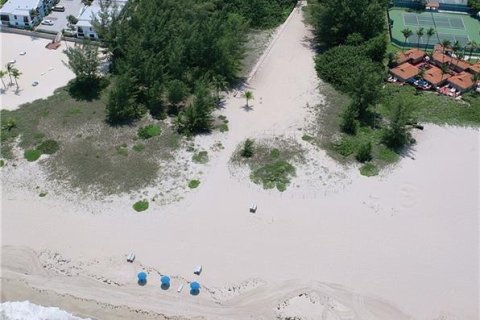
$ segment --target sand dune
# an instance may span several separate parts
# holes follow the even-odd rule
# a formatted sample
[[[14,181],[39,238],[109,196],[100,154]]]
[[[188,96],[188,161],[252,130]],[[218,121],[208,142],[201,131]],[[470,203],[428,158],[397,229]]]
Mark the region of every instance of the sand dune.
[[[142,214],[133,213],[123,197],[99,206],[95,216],[83,209],[81,204],[63,201],[61,197],[37,198],[34,193],[5,186],[2,204],[2,300],[27,300],[44,305],[54,305],[80,316],[104,319],[289,319],[463,319],[478,320],[478,300],[479,131],[473,129],[430,126],[415,134],[418,143],[394,170],[373,178],[361,177],[356,168],[344,169],[327,157],[324,151],[308,148],[309,164],[301,168],[291,187],[284,193],[264,190],[229,169],[229,160],[238,143],[248,137],[270,137],[281,134],[302,143],[300,131],[308,114],[307,105],[316,105],[322,98],[318,91],[312,52],[307,42],[312,33],[303,23],[301,14],[294,11],[248,85],[256,97],[251,110],[244,110],[245,100],[231,94],[222,113],[228,117],[230,129],[225,140],[225,148],[207,165],[201,187],[177,203],[154,207]],[[176,285],[197,279],[203,285],[199,296],[191,296],[186,289],[177,295]],[[145,287],[136,285],[135,273],[146,269],[150,280]],[[162,291],[159,282],[160,273],[172,276],[172,289]],[[133,265],[123,261],[129,251],[134,251],[138,258]],[[199,277],[192,274],[193,267],[200,262],[205,269]],[[209,148],[210,137],[199,137],[196,142]],[[250,214],[247,209],[252,201],[258,204],[257,214]]]

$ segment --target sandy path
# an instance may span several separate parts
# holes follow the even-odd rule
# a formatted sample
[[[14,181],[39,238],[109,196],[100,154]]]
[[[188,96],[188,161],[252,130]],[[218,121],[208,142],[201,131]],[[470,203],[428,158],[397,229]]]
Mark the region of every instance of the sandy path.
[[[478,254],[479,134],[472,129],[428,127],[417,136],[418,144],[412,152],[415,159],[405,158],[394,172],[384,177],[370,178],[352,176],[352,181],[341,193],[302,198],[301,193],[313,194],[307,185],[283,194],[262,191],[247,181],[240,181],[229,174],[227,162],[236,145],[245,138],[270,133],[294,135],[306,115],[306,103],[315,104],[319,98],[311,51],[305,38],[311,34],[301,21],[301,15],[295,12],[249,85],[255,96],[252,111],[245,111],[243,98],[230,97],[223,113],[228,117],[230,129],[224,151],[210,165],[210,169],[199,190],[189,195],[185,201],[143,214],[132,214],[129,208],[114,206],[103,214],[93,216],[79,212],[72,213],[71,205],[51,199],[36,199],[20,194],[6,194],[2,202],[2,245],[27,246],[39,252],[47,248],[73,261],[66,264],[50,257],[46,261],[55,267],[48,271],[37,267],[30,276],[22,275],[20,266],[34,264],[35,255],[13,247],[3,258],[25,262],[7,265],[3,283],[8,289],[1,296],[14,299],[26,291],[14,280],[17,276],[30,286],[112,304],[173,315],[204,316],[210,319],[271,319],[279,313],[283,316],[295,311],[300,316],[318,309],[298,294],[313,292],[320,297],[327,296],[341,304],[337,309],[344,313],[336,319],[411,319],[433,319],[450,313],[462,319],[478,319]],[[201,262],[205,270],[198,279],[206,289],[195,298],[183,292],[179,298],[175,291],[161,292],[156,277],[143,289],[131,283],[140,264],[116,273],[124,265],[116,260],[131,250],[136,251],[139,262],[182,281],[194,279],[191,268]],[[31,290],[29,297],[33,302],[56,303],[78,314],[91,315],[97,309],[73,297],[60,298]],[[238,284],[244,293],[230,299],[219,299],[218,289]],[[120,286],[98,283],[99,275],[122,282]],[[336,170],[322,152],[317,152],[318,161]],[[259,205],[258,214],[248,214],[248,206],[253,200]],[[60,270],[77,271],[67,277]],[[329,286],[324,283],[336,283],[343,287]]]

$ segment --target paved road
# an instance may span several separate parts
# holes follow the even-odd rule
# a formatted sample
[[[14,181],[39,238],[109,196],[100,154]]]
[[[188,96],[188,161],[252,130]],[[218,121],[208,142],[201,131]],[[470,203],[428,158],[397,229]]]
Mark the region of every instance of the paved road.
[[[40,24],[35,30],[41,31],[54,32],[58,32],[67,27],[67,16],[72,15],[76,17],[79,15],[81,10],[83,6],[81,0],[60,0],[57,5],[66,7],[64,12],[57,12],[53,11],[46,17],[44,19],[52,20],[54,23],[54,25],[50,26]]]

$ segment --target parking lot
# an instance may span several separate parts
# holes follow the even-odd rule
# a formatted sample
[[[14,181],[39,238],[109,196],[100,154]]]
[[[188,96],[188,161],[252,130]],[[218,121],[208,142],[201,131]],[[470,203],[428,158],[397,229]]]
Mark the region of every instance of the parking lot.
[[[52,21],[54,25],[48,26],[50,25],[43,25],[41,24],[37,26],[36,31],[44,31],[54,33],[56,33],[67,27],[68,20],[67,22],[67,16],[72,15],[76,17],[80,14],[80,12],[83,7],[81,0],[60,0],[56,6],[64,6],[66,11],[60,12],[52,11],[49,15],[44,18]]]

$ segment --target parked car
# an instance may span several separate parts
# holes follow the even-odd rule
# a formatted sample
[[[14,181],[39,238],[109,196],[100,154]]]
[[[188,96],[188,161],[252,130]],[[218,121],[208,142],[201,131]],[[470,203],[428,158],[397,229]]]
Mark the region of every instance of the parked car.
[[[63,12],[65,11],[65,7],[63,6],[54,6],[52,9],[52,11]]]
[[[54,25],[54,22],[51,20],[46,19],[42,21],[41,24],[43,25],[47,25],[51,26]]]
[[[64,28],[66,29],[63,29],[63,35],[73,37],[75,37],[77,33],[75,29],[68,28]]]

